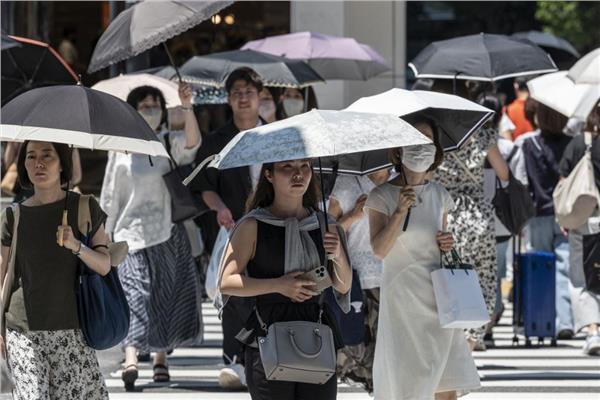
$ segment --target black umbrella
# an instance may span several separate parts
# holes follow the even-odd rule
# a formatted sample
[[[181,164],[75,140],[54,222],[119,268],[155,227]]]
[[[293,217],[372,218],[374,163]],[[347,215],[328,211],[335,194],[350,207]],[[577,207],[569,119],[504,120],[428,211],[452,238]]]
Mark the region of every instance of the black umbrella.
[[[230,5],[234,1],[206,1],[143,1],[131,7],[120,13],[101,36],[94,50],[88,70],[91,73],[115,63],[137,55],[144,51],[162,43],[171,38],[197,25],[206,20],[226,6]],[[167,54],[171,57],[167,48]]]
[[[566,40],[558,37],[546,32],[534,31],[528,31],[524,32],[518,32],[511,35],[513,37],[529,40],[542,48],[550,54],[556,62],[555,54],[558,58],[565,55],[572,59],[573,58],[579,58],[580,55],[573,45]]]
[[[137,111],[128,104],[114,96],[78,85],[62,85],[32,89],[15,98],[2,107],[2,114],[0,140],[11,141],[20,141],[31,140],[62,143],[93,150],[102,150],[128,152],[168,157],[166,150],[157,136]]]
[[[252,50],[235,50],[193,57],[184,64],[180,69],[183,81],[218,86],[222,86],[230,73],[237,68],[245,66],[252,68],[261,76],[266,86],[281,87],[292,87],[299,88],[306,87],[323,80],[318,73],[302,60],[293,60]]]
[[[373,151],[360,153],[348,154],[335,157],[326,157],[322,158],[322,171],[325,173],[332,173],[336,174],[361,176],[370,174],[385,169],[393,167],[388,156],[389,149],[387,149]]]
[[[514,38],[502,35],[480,33],[431,43],[416,56],[409,65],[417,78],[450,79],[460,79],[492,82],[498,80],[512,77],[546,73],[556,71],[557,67],[548,54],[535,44],[525,39]]]
[[[1,65],[2,97],[2,106],[16,96],[32,88],[44,86],[76,83],[78,79],[76,74],[55,50],[47,44],[39,41],[9,35],[8,39],[15,41],[20,45],[2,49]],[[4,47],[4,34],[2,41]]]
[[[14,47],[20,47],[21,45],[20,43],[12,38],[3,31],[1,33],[1,45],[0,50],[5,50]]]

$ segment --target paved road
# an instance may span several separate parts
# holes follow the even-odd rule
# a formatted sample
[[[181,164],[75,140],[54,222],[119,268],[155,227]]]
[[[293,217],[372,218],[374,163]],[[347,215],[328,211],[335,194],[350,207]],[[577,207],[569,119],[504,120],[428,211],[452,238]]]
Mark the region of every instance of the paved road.
[[[583,337],[567,341],[559,341],[558,347],[536,347],[528,349],[512,346],[512,329],[510,325],[510,309],[495,330],[497,348],[474,354],[482,381],[483,388],[462,398],[469,400],[515,399],[530,400],[583,400],[600,399],[600,357],[590,358],[581,353]],[[224,392],[218,387],[217,378],[220,369],[221,355],[220,345],[222,338],[220,323],[212,306],[204,303],[205,342],[202,347],[177,349],[169,359],[172,381],[169,385],[154,384],[151,379],[152,374],[150,363],[142,363],[138,383],[139,393],[125,393],[120,378],[120,353],[116,350],[100,353],[101,361],[112,400],[136,399],[159,400],[191,399],[200,400],[249,400],[249,395],[244,392]],[[361,388],[340,383],[338,400],[372,399]]]

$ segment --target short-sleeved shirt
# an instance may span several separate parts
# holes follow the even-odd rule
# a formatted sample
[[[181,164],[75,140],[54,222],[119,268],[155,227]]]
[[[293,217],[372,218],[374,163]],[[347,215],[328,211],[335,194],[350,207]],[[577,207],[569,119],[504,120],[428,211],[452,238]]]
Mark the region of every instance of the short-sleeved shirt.
[[[196,193],[200,194],[207,191],[212,191],[218,194],[231,212],[234,220],[238,220],[244,215],[246,202],[252,190],[252,181],[249,167],[240,167],[224,170],[220,170],[213,168],[204,168],[191,183],[191,189]],[[240,131],[231,120],[226,125],[207,136],[203,141],[203,143],[196,155],[196,163],[200,163],[209,156],[219,153]]]
[[[75,329],[79,327],[76,302],[76,277],[78,258],[69,250],[58,245],[56,241],[57,227],[61,224],[65,201],[60,201],[39,206],[30,206],[20,205],[20,213],[15,264],[15,278],[10,302],[6,316],[6,327],[18,330],[52,330]],[[14,222],[13,210],[9,207],[2,213],[1,246],[11,247]],[[93,236],[106,220],[106,215],[95,200],[90,198],[91,227],[89,237]],[[79,201],[79,194],[70,191],[68,201],[68,222],[76,236],[79,235],[77,224]]]
[[[374,256],[370,241],[370,234],[368,216],[365,214],[349,228],[347,232],[348,250],[353,268],[357,271],[362,289],[370,289],[380,287],[383,266],[383,262]],[[363,194],[367,194],[376,187],[367,176],[354,176],[340,175],[337,179],[333,190],[331,196],[337,200],[344,215],[353,209],[357,199]]]
[[[582,134],[575,137],[566,148],[561,159],[559,167],[560,175],[564,177],[567,177],[583,157],[585,153],[586,148],[583,134]],[[592,141],[591,156],[594,167],[594,174],[596,184],[600,191],[600,136],[596,136]]]

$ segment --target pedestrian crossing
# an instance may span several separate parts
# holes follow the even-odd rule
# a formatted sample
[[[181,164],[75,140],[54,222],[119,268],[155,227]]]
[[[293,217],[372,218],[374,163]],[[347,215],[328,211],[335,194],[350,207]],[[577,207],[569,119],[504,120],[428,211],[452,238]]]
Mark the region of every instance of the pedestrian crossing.
[[[482,387],[478,390],[461,397],[467,400],[527,399],[562,400],[600,400],[600,357],[584,356],[581,350],[584,342],[584,335],[579,336],[572,340],[561,340],[556,347],[550,347],[548,339],[545,346],[539,346],[534,338],[532,348],[525,348],[522,338],[518,347],[513,346],[513,333],[511,325],[511,310],[508,306],[499,326],[494,329],[495,347],[484,352],[477,352],[473,354],[481,377]],[[197,347],[176,349],[169,358],[171,382],[167,384],[157,384],[152,381],[151,363],[140,363],[140,377],[136,383],[137,392],[124,392],[120,369],[105,375],[111,399],[118,400],[130,399],[165,400],[186,399],[247,400],[251,397],[245,392],[226,392],[219,388],[217,380],[222,363],[221,348],[222,333],[216,310],[208,302],[203,305],[204,327],[204,343]],[[360,400],[372,398],[359,386],[341,382],[338,387],[338,400]]]

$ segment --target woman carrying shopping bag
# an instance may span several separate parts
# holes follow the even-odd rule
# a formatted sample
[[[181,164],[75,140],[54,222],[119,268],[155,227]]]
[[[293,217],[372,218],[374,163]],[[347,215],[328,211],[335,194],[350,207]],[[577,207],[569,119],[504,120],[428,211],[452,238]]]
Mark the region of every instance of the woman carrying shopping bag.
[[[116,241],[127,240],[129,247],[129,254],[118,271],[131,311],[130,331],[123,343],[125,351],[125,368],[121,375],[127,390],[133,389],[138,375],[137,364],[139,354],[155,353],[153,368],[153,381],[166,382],[170,380],[166,353],[183,344],[195,341],[201,331],[201,317],[197,299],[200,293],[198,272],[183,223],[174,223],[172,217],[172,198],[163,176],[171,171],[172,166],[169,159],[135,154],[110,153],[106,169],[100,204],[110,216],[107,221],[107,230]],[[192,91],[190,85],[182,84],[179,89],[179,95],[186,115],[184,131],[169,132],[165,127],[167,113],[164,96],[159,89],[147,85],[133,89],[128,96],[127,102],[138,111],[164,144],[168,143],[173,160],[178,166],[192,162],[201,143],[201,136],[191,105]]]
[[[375,400],[427,399],[456,399],[456,391],[474,389],[480,386],[479,378],[462,329],[445,329],[440,326],[430,272],[440,268],[441,252],[452,250],[454,242],[452,235],[446,232],[447,215],[454,207],[454,202],[446,190],[438,183],[425,181],[426,175],[436,169],[443,159],[443,152],[434,122],[424,119],[416,119],[411,123],[422,133],[433,140],[434,144],[409,147],[391,150],[391,160],[399,174],[396,178],[375,188],[369,195],[365,207],[369,215],[371,242],[375,255],[383,260],[384,264],[381,290],[379,317],[373,372]],[[410,221],[405,223],[410,210]]]
[[[249,200],[248,213],[237,225],[233,232],[222,262],[221,292],[225,295],[254,298],[257,306],[236,338],[245,344],[245,366],[248,388],[253,400],[274,399],[283,400],[301,399],[330,400],[336,398],[337,384],[335,373],[335,351],[343,346],[339,332],[330,309],[321,300],[313,280],[300,276],[307,271],[319,270],[328,259],[332,259],[331,277],[334,291],[342,308],[347,312],[350,306],[348,296],[352,274],[346,251],[343,245],[343,232],[332,223],[327,233],[317,215],[319,194],[309,160],[297,160],[284,162],[268,163],[263,166],[255,193]],[[331,348],[327,347],[326,337],[321,337],[320,348],[313,357],[330,350],[332,357],[330,378],[320,384],[304,383],[287,378],[276,380],[266,371],[268,364],[264,357],[270,358],[276,354],[265,354],[263,348],[259,348],[269,336],[273,325],[288,321],[301,324],[322,323],[321,331],[331,330],[333,334]],[[297,346],[306,352],[313,352],[311,344],[304,343]],[[298,342],[307,339],[298,337]]]
[[[89,203],[91,222],[89,247],[82,243],[77,224],[80,195],[74,192],[67,193],[61,187],[71,179],[72,167],[69,145],[44,142],[24,141],[16,161],[21,187],[34,190],[33,196],[14,207],[7,208],[2,215],[2,266],[0,272],[4,294],[6,288],[10,294],[2,312],[3,326],[6,330],[0,339],[1,357],[7,357],[13,375],[14,395],[18,400],[89,399],[108,399],[108,394],[94,350],[86,344],[78,318],[76,293],[74,289],[80,259],[97,274],[106,275],[110,271],[111,263],[108,247],[109,238],[104,229],[106,215],[92,198]],[[9,253],[14,251],[14,280],[8,282]],[[59,225],[66,206],[68,226]]]

